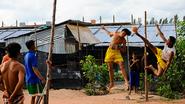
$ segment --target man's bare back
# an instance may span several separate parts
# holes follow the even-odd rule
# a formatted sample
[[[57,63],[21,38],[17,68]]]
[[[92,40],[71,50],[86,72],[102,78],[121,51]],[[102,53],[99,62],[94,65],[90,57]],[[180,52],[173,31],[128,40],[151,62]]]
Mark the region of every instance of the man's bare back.
[[[18,96],[23,95],[23,91],[22,88],[23,90],[24,80],[25,73],[24,66],[22,64],[15,60],[11,59],[8,61],[7,61],[2,64],[1,63],[0,69],[0,73],[2,80],[2,81],[4,85],[4,89],[5,95],[4,95],[5,97],[14,99],[15,98]]]

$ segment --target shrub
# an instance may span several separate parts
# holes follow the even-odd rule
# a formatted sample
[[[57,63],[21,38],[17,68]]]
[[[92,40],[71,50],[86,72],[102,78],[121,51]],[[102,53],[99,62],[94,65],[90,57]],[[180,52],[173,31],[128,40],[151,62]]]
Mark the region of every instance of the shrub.
[[[108,82],[109,75],[108,74],[107,66],[104,64],[100,65],[96,64],[96,60],[93,56],[89,55],[84,57],[86,58],[85,59],[80,61],[80,63],[82,67],[84,77],[87,79],[87,82],[85,86],[85,92],[89,95],[94,95],[107,93],[107,89],[106,86]]]

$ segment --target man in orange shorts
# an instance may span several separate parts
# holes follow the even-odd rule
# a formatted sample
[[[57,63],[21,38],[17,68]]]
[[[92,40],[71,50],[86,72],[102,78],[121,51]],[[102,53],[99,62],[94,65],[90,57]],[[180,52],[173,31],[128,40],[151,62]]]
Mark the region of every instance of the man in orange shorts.
[[[174,45],[176,40],[175,37],[171,36],[170,36],[168,40],[164,37],[164,35],[161,31],[158,25],[156,25],[156,27],[158,31],[159,36],[160,36],[165,43],[163,50],[160,49],[152,45],[147,39],[142,36],[137,32],[137,28],[135,27],[132,28],[132,31],[146,43],[147,47],[149,47],[155,55],[157,59],[157,68],[155,68],[151,65],[145,67],[145,69],[149,69],[152,70],[157,77],[162,75],[169,67],[174,57],[175,53],[175,49]]]
[[[112,39],[112,41],[110,43],[106,53],[104,61],[107,63],[109,71],[109,80],[110,78],[109,90],[110,92],[110,90],[114,85],[113,78],[114,74],[113,70],[112,66],[113,68],[113,63],[114,63],[118,64],[122,73],[122,75],[125,81],[125,85],[127,88],[128,90],[128,81],[127,74],[126,74],[123,61],[124,61],[122,57],[121,52],[125,52],[126,48],[126,42],[125,37],[126,35],[130,35],[131,33],[128,29],[124,29],[120,32],[110,32],[103,26],[102,25],[102,30],[103,28]]]

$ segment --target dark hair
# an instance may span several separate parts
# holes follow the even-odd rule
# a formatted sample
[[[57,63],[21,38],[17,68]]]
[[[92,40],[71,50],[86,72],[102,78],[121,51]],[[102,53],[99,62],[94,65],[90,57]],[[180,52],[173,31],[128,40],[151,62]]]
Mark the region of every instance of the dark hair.
[[[177,39],[173,36],[169,36],[170,41],[172,44],[173,46],[175,44],[176,40]]]
[[[125,32],[126,32],[126,33],[129,37],[131,35],[131,31],[125,28],[121,30]]]
[[[21,47],[20,44],[13,42],[15,43],[11,43],[7,45],[6,49],[9,57],[12,58],[17,58],[17,57],[20,52]]]
[[[33,40],[28,40],[26,43],[26,47],[29,49],[34,45],[35,41]]]

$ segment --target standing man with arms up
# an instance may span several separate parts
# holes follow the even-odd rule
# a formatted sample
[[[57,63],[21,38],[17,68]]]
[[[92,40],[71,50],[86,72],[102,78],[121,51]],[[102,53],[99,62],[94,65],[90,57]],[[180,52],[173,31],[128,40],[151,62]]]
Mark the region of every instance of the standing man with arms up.
[[[34,40],[30,40],[26,42],[26,45],[29,51],[25,54],[24,59],[26,71],[26,85],[29,93],[32,97],[31,100],[31,104],[35,104],[36,102],[36,96],[37,98],[39,94],[42,93],[43,89],[42,83],[43,84],[45,83],[45,79],[40,73],[38,69],[38,63],[36,55],[35,50],[36,49]]]
[[[138,30],[137,27],[133,27],[132,30],[136,35],[142,39],[148,48],[150,48],[155,55],[157,59],[157,68],[154,68],[153,65],[146,66],[145,69],[149,69],[153,71],[154,72],[154,76],[155,75],[158,77],[164,74],[165,72],[169,67],[174,57],[175,53],[175,49],[174,45],[176,41],[175,37],[171,36],[170,35],[168,39],[165,38],[163,33],[161,31],[158,25],[156,23],[156,26],[158,33],[161,38],[165,43],[163,50],[160,49],[152,45],[147,39],[140,35],[137,31]]]
[[[111,32],[107,30],[104,26],[102,26],[102,30],[103,28],[112,39],[107,50],[104,61],[107,63],[109,71],[109,80],[110,78],[109,90],[110,92],[110,90],[114,85],[113,76],[114,78],[113,63],[114,63],[118,64],[120,68],[122,75],[125,81],[125,84],[127,90],[129,86],[128,83],[128,79],[127,74],[125,70],[123,61],[124,61],[122,56],[121,53],[121,52],[125,52],[126,50],[126,43],[125,36],[128,35],[128,37],[131,33],[128,29],[124,29],[120,32]]]
[[[21,46],[17,43],[12,43],[8,44],[8,45],[6,49],[9,59],[0,65],[0,84],[2,84],[1,89],[3,92],[3,100],[4,104],[23,104],[24,102],[24,96],[23,92],[24,80],[25,72],[24,65],[17,61],[20,54],[20,52]]]

